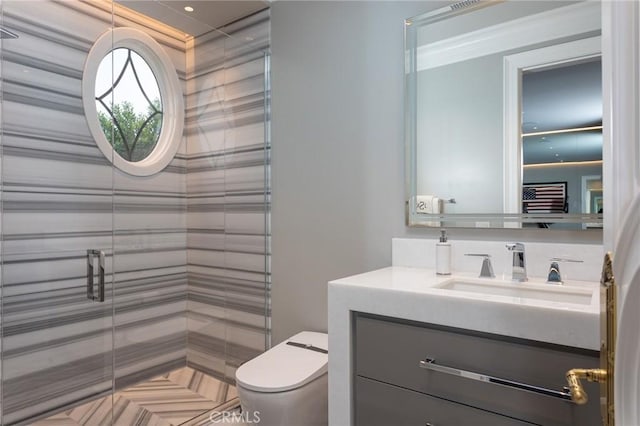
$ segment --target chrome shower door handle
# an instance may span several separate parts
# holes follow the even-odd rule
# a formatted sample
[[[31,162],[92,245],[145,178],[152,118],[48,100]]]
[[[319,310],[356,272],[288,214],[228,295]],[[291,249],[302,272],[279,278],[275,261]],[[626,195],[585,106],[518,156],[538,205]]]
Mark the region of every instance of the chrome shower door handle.
[[[105,256],[104,252],[100,250],[99,253],[99,280],[98,297],[97,302],[104,302],[105,298]]]
[[[99,302],[104,302],[105,298],[105,255],[103,251],[90,249],[87,252],[87,281],[86,290],[88,299]],[[97,256],[98,260],[99,273],[98,290],[98,294],[96,297],[94,290],[94,260]]]

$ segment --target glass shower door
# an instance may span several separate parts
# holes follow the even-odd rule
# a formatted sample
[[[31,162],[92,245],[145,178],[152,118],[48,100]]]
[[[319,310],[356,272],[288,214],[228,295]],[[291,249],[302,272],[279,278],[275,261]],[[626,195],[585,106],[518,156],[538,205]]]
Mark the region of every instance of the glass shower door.
[[[1,174],[2,276],[1,298],[2,364],[2,425],[30,424],[53,415],[81,424],[110,424],[113,386],[113,306],[112,299],[113,217],[113,168],[97,147],[87,126],[80,97],[84,59],[93,41],[113,25],[110,11],[83,2],[11,1],[0,2],[2,26],[18,37],[1,39],[1,69],[2,85],[1,124],[2,164]],[[91,409],[81,412],[70,408],[89,402]]]

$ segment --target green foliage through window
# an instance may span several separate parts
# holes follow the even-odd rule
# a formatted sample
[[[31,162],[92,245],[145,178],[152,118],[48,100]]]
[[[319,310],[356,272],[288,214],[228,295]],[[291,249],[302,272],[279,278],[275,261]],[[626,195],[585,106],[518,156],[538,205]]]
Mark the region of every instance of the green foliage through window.
[[[162,123],[162,114],[159,100],[155,98],[145,114],[136,114],[133,105],[127,101],[108,107],[111,115],[100,111],[98,113],[100,124],[107,139],[112,145],[115,151],[125,160],[133,162],[141,161],[151,153],[155,147],[160,135]]]
[[[127,48],[118,48],[113,50],[101,60],[96,79],[96,104],[99,122],[104,134],[118,155],[129,162],[139,162],[149,156],[154,149],[159,139],[163,120],[163,113],[157,80],[147,62],[136,52]]]

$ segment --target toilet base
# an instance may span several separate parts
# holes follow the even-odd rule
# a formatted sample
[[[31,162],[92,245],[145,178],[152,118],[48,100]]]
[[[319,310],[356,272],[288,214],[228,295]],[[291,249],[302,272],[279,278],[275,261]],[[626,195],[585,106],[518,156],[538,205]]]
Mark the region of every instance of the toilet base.
[[[300,388],[288,391],[270,393],[253,391],[238,385],[237,389],[242,407],[242,420],[246,426],[256,425],[261,426],[328,426],[328,375],[326,373]]]

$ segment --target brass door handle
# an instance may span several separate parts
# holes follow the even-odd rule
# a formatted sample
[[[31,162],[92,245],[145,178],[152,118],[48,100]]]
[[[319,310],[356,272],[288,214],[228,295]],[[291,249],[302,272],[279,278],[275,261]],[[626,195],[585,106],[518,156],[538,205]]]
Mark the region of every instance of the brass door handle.
[[[601,336],[600,369],[573,369],[567,372],[566,376],[572,399],[576,404],[587,404],[588,397],[580,381],[582,379],[592,382],[600,383],[601,405],[601,413],[604,426],[614,426],[615,419],[614,404],[614,375],[616,332],[616,317],[617,313],[616,294],[617,290],[613,273],[613,258],[610,252],[605,255],[602,270],[600,300]]]
[[[603,383],[607,381],[607,374],[606,370],[600,369],[573,369],[567,372],[566,377],[569,388],[571,394],[571,398],[576,404],[581,405],[588,403],[588,396],[583,387],[580,381],[581,379],[585,379],[590,382]]]

